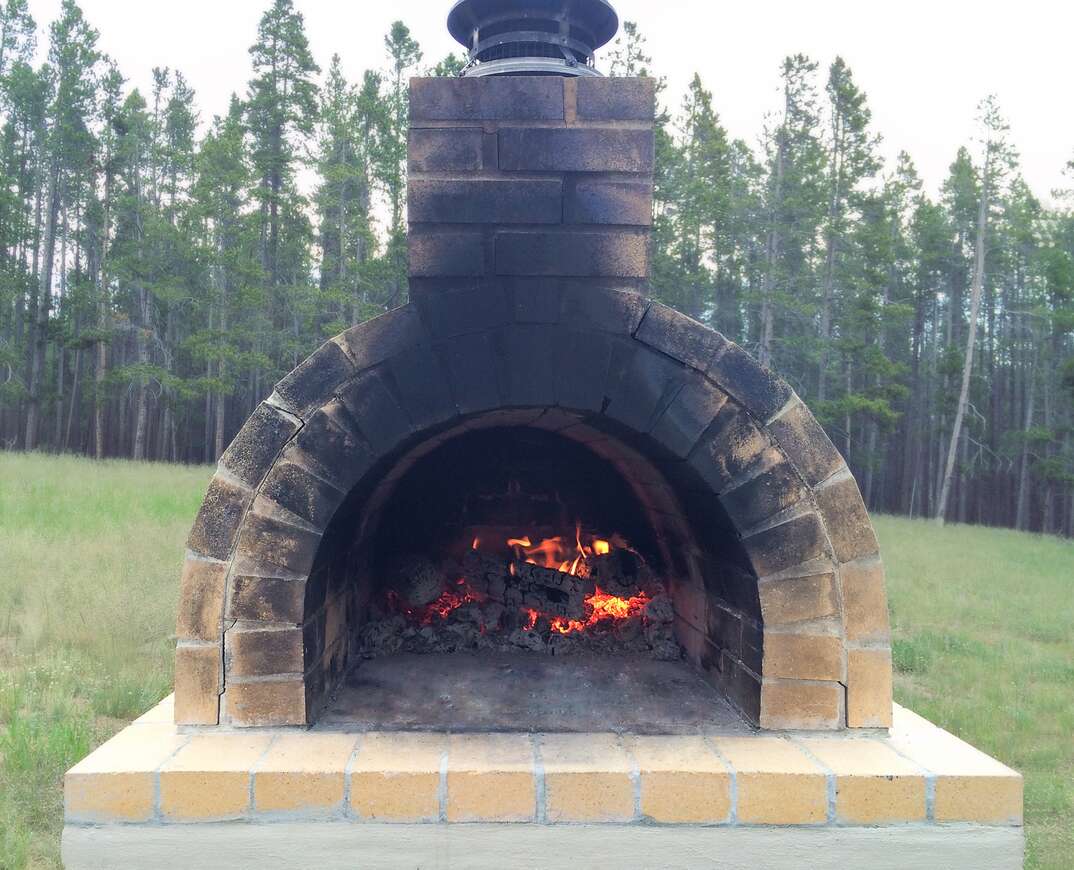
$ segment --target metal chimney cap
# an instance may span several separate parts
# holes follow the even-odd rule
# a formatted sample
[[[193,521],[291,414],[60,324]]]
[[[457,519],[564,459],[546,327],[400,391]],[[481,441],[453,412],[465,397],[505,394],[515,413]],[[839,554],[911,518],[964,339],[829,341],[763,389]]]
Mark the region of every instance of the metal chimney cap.
[[[469,51],[469,62],[462,74],[466,76],[502,75],[534,75],[588,76],[600,75],[593,66],[595,51],[613,39],[619,28],[619,17],[608,0],[457,0],[448,17],[448,29],[452,36]]]

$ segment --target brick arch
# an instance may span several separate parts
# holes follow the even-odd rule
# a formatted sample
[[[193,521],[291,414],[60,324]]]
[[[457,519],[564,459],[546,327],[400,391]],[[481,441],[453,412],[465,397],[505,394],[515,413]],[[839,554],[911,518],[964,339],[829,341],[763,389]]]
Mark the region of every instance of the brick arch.
[[[856,484],[841,456],[790,387],[716,332],[636,293],[563,283],[542,288],[503,286],[432,294],[335,337],[300,365],[253,414],[222,458],[191,533],[182,582],[176,662],[176,718],[182,725],[304,725],[313,719],[325,679],[344,663],[348,608],[327,608],[337,591],[314,567],[324,533],[350,492],[388,470],[403,450],[432,444],[498,414],[528,425],[552,426],[601,446],[628,477],[670,498],[656,512],[693,517],[691,505],[711,502],[745,559],[746,572],[731,572],[690,551],[681,575],[702,603],[689,607],[690,617],[720,642],[687,649],[692,659],[763,729],[888,727],[891,714],[891,655],[884,579],[877,540]]]

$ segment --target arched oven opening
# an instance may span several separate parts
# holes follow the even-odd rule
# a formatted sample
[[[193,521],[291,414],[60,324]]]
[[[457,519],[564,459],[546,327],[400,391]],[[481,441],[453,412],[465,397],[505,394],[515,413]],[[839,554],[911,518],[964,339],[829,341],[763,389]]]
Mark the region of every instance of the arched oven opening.
[[[748,574],[740,544],[715,500],[671,484],[658,466],[622,437],[601,433],[566,413],[536,413],[543,425],[522,424],[510,412],[493,413],[403,449],[385,462],[377,481],[351,493],[326,531],[307,589],[305,649],[309,710],[318,723],[376,728],[596,730],[614,723],[626,729],[658,731],[740,725],[720,676],[724,648],[741,658],[743,637],[756,636],[756,656],[761,655],[759,613],[727,603],[723,619],[712,606],[712,584]]]

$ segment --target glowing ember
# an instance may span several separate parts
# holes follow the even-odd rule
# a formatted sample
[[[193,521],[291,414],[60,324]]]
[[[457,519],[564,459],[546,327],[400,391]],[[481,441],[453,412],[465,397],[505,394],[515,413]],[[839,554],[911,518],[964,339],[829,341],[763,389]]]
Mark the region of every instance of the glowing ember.
[[[585,631],[601,622],[626,620],[643,614],[652,597],[644,593],[627,599],[610,595],[604,592],[598,587],[595,593],[586,599],[586,609],[589,616],[585,622],[558,617],[552,618],[551,629],[559,634],[566,635]]]
[[[441,596],[431,603],[422,607],[412,608],[405,606],[395,591],[388,591],[388,601],[392,609],[403,614],[410,620],[424,626],[432,625],[436,620],[445,620],[457,609],[467,604],[484,602],[487,597],[471,589],[462,578],[455,583],[455,588],[446,590]]]

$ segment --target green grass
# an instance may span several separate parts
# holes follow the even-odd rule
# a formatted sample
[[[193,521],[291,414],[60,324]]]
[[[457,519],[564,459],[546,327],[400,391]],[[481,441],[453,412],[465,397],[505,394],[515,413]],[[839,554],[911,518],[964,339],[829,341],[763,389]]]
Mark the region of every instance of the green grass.
[[[58,837],[62,824],[62,773],[84,754],[168,693],[171,683],[172,631],[183,542],[209,477],[209,469],[0,454],[0,870],[59,867]],[[896,692],[899,701],[1026,774],[1028,868],[1066,870],[1074,859],[1074,543],[1011,532],[952,526],[942,530],[926,522],[879,517],[877,523],[888,567],[895,636]]]
[[[942,529],[925,522],[879,517],[876,522],[887,566],[893,625],[897,700],[1025,774],[1028,845],[1027,868],[1066,870],[1074,865],[1074,542],[1004,530],[952,526]]]
[[[98,744],[170,692],[177,583],[185,538],[211,472],[207,469],[120,463],[95,464],[81,459],[0,454],[0,870],[59,867],[63,772]]]

